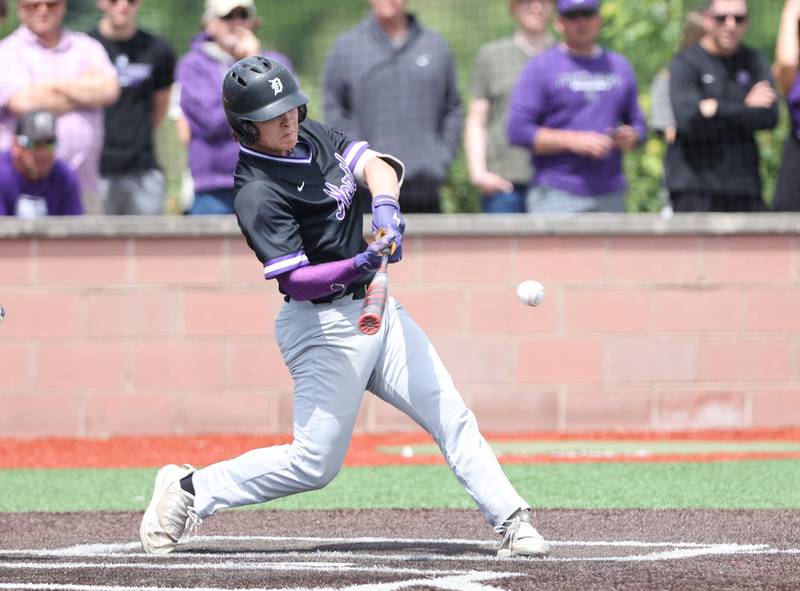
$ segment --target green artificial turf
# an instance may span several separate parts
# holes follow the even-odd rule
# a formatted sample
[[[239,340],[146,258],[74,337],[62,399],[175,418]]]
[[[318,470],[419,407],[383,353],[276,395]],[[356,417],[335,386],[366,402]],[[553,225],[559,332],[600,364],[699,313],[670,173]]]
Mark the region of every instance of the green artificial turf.
[[[695,463],[613,463],[505,465],[504,469],[520,493],[537,508],[800,508],[800,496],[797,485],[800,480],[800,460],[742,461]],[[143,510],[150,496],[155,469],[0,469],[0,512],[111,510]],[[326,489],[289,497],[257,507],[281,509],[383,508],[473,508],[472,502],[445,465],[374,467],[345,468]]]
[[[647,456],[667,454],[726,454],[788,452],[800,452],[800,442],[777,440],[738,441],[722,440],[548,440],[535,440],[533,441],[490,441],[490,446],[499,455],[539,455],[566,456]],[[442,453],[435,444],[417,444],[402,446],[382,446],[378,448],[381,452],[393,455],[401,455],[409,450],[416,456],[437,456]]]

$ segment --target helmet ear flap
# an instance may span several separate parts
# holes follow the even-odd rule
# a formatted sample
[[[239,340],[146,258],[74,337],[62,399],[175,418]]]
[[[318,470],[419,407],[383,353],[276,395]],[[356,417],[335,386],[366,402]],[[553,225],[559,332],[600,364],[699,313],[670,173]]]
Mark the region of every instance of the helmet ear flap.
[[[239,119],[234,129],[235,134],[240,143],[247,145],[255,144],[258,140],[259,136],[259,131],[256,125],[251,122],[251,121],[243,119]]]
[[[298,122],[300,122],[304,121],[307,115],[307,106],[305,104],[298,106]]]

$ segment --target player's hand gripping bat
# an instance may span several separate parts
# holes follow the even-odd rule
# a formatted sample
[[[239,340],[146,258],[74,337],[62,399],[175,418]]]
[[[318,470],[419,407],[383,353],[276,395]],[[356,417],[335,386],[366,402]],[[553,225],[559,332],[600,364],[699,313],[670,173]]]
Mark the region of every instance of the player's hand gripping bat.
[[[387,269],[389,256],[394,252],[396,244],[392,243],[391,247],[384,252],[379,267],[367,289],[361,312],[358,321],[358,328],[362,334],[371,335],[377,333],[380,328],[388,296],[388,278]],[[381,237],[383,231],[380,230],[377,236]]]

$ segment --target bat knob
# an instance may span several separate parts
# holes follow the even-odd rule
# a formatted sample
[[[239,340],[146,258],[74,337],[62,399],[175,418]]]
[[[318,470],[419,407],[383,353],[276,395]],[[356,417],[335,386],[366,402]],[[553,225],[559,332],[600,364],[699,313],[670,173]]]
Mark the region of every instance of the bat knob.
[[[365,314],[359,319],[358,326],[360,333],[367,335],[373,335],[379,331],[381,322],[377,314]]]

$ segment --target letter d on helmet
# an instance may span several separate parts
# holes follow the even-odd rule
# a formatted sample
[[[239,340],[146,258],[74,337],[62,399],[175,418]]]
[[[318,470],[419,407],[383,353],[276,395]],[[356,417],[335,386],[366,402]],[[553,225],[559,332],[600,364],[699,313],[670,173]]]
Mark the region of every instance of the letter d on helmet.
[[[294,108],[298,108],[300,121],[304,120],[306,113],[306,105],[310,99],[303,93],[291,72],[279,62],[263,56],[251,56],[238,61],[230,67],[223,81],[223,103],[226,116],[235,136],[240,143],[247,145],[254,144],[258,139],[258,128],[251,122],[271,120]]]

